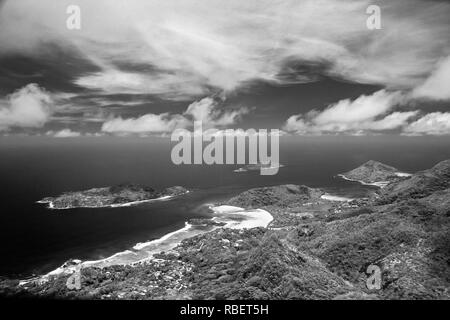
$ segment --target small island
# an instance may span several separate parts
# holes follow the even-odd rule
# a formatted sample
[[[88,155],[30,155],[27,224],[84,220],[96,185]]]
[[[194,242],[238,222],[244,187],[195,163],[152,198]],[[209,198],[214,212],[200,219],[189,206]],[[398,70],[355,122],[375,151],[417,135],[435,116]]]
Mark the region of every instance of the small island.
[[[390,166],[374,160],[370,160],[358,167],[350,171],[337,175],[346,180],[358,182],[365,185],[372,185],[380,187],[383,187],[392,182],[396,182],[402,180],[411,176],[411,174],[405,173],[400,171],[394,167]]]
[[[281,168],[285,166],[281,164],[279,164],[275,167],[274,167],[269,164],[263,164],[260,163],[256,164],[249,164],[239,168],[235,170],[232,171],[238,173],[244,172],[253,171],[270,170],[268,169]]]
[[[172,197],[181,195],[189,192],[186,188],[179,186],[174,186],[160,190],[156,190],[152,188],[135,184],[119,184],[121,185],[107,187],[95,188],[83,191],[66,192],[59,196],[55,197],[47,197],[37,202],[40,203],[48,203],[49,209],[62,209],[85,208],[120,207],[134,205],[151,201],[168,199]]]

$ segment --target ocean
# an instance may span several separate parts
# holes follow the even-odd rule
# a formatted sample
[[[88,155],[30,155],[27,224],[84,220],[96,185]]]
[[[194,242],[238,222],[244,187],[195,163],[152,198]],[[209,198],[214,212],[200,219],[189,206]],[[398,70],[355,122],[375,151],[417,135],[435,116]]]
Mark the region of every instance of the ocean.
[[[375,187],[365,186],[338,178],[337,174],[350,170],[371,159],[380,161],[393,166],[404,172],[413,172],[429,168],[440,161],[450,158],[450,139],[443,137],[410,137],[394,136],[386,140],[386,136],[354,137],[327,136],[321,137],[282,137],[280,147],[280,163],[284,165],[276,176],[260,176],[259,171],[233,172],[239,165],[173,165],[170,159],[171,144],[168,138],[107,137],[89,137],[60,139],[47,137],[5,137],[0,137],[0,276],[23,278],[53,270],[69,259],[95,260],[104,258],[118,252],[132,248],[135,244],[159,238],[170,232],[183,228],[189,218],[210,216],[205,204],[225,200],[250,188],[291,183],[323,188],[330,194],[348,197],[362,197]],[[159,188],[181,185],[191,190],[189,194],[171,200],[144,204],[133,207],[59,210],[50,210],[44,205],[35,202],[45,197],[58,195],[64,192],[119,184],[128,182],[137,183]]]

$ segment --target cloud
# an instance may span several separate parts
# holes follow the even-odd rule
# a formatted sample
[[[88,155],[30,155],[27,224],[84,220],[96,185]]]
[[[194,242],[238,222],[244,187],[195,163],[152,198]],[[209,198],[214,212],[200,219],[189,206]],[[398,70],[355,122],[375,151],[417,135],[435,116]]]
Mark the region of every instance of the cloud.
[[[400,103],[402,99],[402,94],[399,92],[389,92],[385,90],[381,90],[369,95],[362,95],[353,101],[346,99],[342,100],[319,113],[313,112],[314,118],[314,122],[319,125],[326,125],[332,123],[349,123],[362,122],[373,119],[378,116],[384,114],[396,104]]]
[[[137,118],[132,118],[124,119],[120,117],[109,120],[103,123],[101,130],[108,133],[121,132],[135,133],[148,132],[159,133],[172,131],[178,128],[186,127],[188,123],[186,119],[179,115],[171,115],[167,112],[162,114],[147,114]]]
[[[90,133],[92,132],[88,132],[84,134],[84,136],[89,137],[101,137],[105,136],[105,134],[101,132],[96,132]]]
[[[346,99],[340,101],[335,104],[331,105],[322,111],[313,110],[304,115],[303,114],[290,116],[284,126],[284,130],[301,134],[343,133],[352,133],[364,131],[379,131],[392,130],[406,125],[408,120],[417,115],[418,111],[398,112],[391,112],[394,107],[404,102],[405,98],[403,94],[398,91],[392,92],[384,90],[380,90],[370,95],[363,95],[354,100]]]
[[[104,67],[102,71],[89,74],[75,79],[74,83],[79,86],[95,90],[100,90],[108,94],[113,94],[117,93],[124,94],[131,94],[150,93],[167,100],[188,100],[190,97],[202,95],[206,90],[197,84],[199,80],[192,76],[179,76],[176,74],[152,74],[148,73],[144,74],[115,70],[113,66]]]
[[[56,138],[65,138],[78,137],[82,136],[80,132],[72,131],[71,129],[67,128],[66,128],[59,131],[53,132],[55,131],[49,131],[45,134],[51,136],[52,136]]]
[[[365,126],[363,125],[361,129],[366,130],[382,131],[395,129],[401,127],[405,126],[409,120],[417,115],[420,111],[409,111],[407,112],[394,112],[379,120],[366,123]]]
[[[51,94],[60,110],[49,120],[63,122],[71,127],[78,122],[102,122],[102,132],[170,132],[173,128],[188,127],[195,118],[201,119],[211,127],[227,127],[240,120],[246,109],[220,112],[221,104],[209,97],[195,102],[183,113],[175,114],[163,111],[159,114],[147,109],[151,103],[155,105],[163,100],[190,101],[220,93],[227,94],[242,88],[252,88],[253,82],[260,81],[278,85],[316,81],[325,75],[352,82],[376,84],[386,88],[385,92],[352,100],[343,100],[325,110],[292,116],[286,123],[288,130],[308,133],[381,131],[401,128],[417,115],[414,111],[394,112],[399,98],[393,91],[412,92],[410,97],[446,100],[449,95],[448,87],[450,40],[448,36],[450,4],[442,1],[401,0],[380,2],[382,30],[368,30],[366,26],[366,9],[374,1],[312,0],[287,0],[283,1],[261,0],[210,0],[207,4],[194,0],[115,1],[63,0],[9,0],[0,8],[0,58],[19,57],[38,65],[44,81],[51,82],[63,78],[70,82],[75,98],[67,95],[64,108],[55,94]],[[14,116],[8,98],[0,102],[0,130],[9,130],[12,126],[41,127],[48,119],[43,111],[40,121]],[[81,30],[66,29],[67,5],[80,5],[82,19]],[[135,108],[126,116],[109,118],[110,113],[126,107]],[[68,58],[65,65],[47,69],[49,63],[59,60],[62,55]],[[165,104],[170,108],[177,103],[164,101],[158,108]],[[105,112],[87,112],[95,108]],[[120,102],[116,97],[125,98],[130,100]],[[38,72],[24,70],[28,74]]]
[[[248,109],[244,107],[236,110],[228,111],[221,111],[220,109],[219,102],[213,98],[207,97],[199,101],[196,101],[190,104],[184,114],[192,116],[194,121],[202,121],[206,127],[213,127],[220,126],[218,127],[228,126],[233,124],[241,118],[244,114],[248,113]]]
[[[424,83],[415,88],[412,93],[412,96],[416,98],[426,98],[436,100],[446,100],[450,99],[450,55],[437,64],[436,68],[431,74],[424,82]]]
[[[411,123],[406,127],[404,129],[404,133],[410,135],[446,135],[450,134],[450,113],[446,112],[433,112],[426,115]]]
[[[260,0],[210,0],[207,4],[195,0],[177,1],[171,0],[149,1],[124,1],[52,0],[16,0],[6,2],[0,13],[0,54],[18,53],[32,56],[52,53],[48,46],[55,44],[86,59],[95,66],[95,70],[77,75],[73,82],[78,86],[110,93],[145,93],[176,100],[193,98],[219,91],[232,91],[254,80],[270,81],[278,84],[315,81],[318,75],[294,66],[318,66],[320,73],[358,82],[385,85],[388,89],[412,88],[420,84],[442,56],[447,56],[450,45],[448,36],[450,4],[437,1],[401,0],[376,3],[381,6],[382,30],[370,30],[366,29],[366,9],[373,1],[311,0],[288,0],[284,1]],[[70,4],[80,5],[82,18],[81,30],[67,30],[65,9]]]
[[[183,114],[172,114],[168,113],[156,114],[148,114],[135,118],[124,119],[121,117],[111,119],[103,123],[102,127],[102,131],[112,133],[116,132],[139,133],[165,133],[170,132],[178,128],[187,128],[193,125],[193,121],[202,121],[202,126],[206,129],[216,127],[225,127],[233,124],[240,120],[241,116],[248,112],[248,108],[243,108],[227,111],[220,110],[220,102],[209,96],[198,101],[191,103]]]
[[[277,129],[273,129],[269,130],[265,129],[250,129],[244,130],[239,128],[237,129],[218,129],[214,128],[202,132],[201,135],[204,137],[235,137],[233,138],[241,137],[257,137],[261,136],[268,137],[275,136],[279,137],[287,135],[287,132]],[[196,134],[194,131],[194,137]]]
[[[29,84],[24,87],[7,96],[4,100],[0,100],[0,131],[8,130],[12,127],[37,128],[43,126],[50,118],[52,111],[51,105],[52,103],[52,99],[49,93],[35,84]]]
[[[303,115],[294,115],[290,117],[289,117],[283,127],[283,129],[289,132],[295,132],[300,133],[298,134],[309,132],[307,131],[312,131],[312,127],[310,123],[309,125],[303,118]]]

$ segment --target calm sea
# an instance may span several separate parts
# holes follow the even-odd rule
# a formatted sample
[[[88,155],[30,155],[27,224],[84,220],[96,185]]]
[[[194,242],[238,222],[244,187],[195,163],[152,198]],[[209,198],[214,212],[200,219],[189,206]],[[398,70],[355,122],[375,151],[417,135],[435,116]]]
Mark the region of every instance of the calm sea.
[[[411,172],[428,168],[442,160],[450,158],[450,138],[376,136],[371,137],[282,137],[280,151],[280,161],[284,166],[276,176],[261,176],[258,171],[239,173],[232,172],[239,166],[173,165],[170,160],[171,145],[169,139],[157,138],[104,137],[92,138],[62,139],[42,137],[0,137],[0,276],[15,276],[22,277],[47,272],[54,269],[70,258],[99,259],[129,248],[136,243],[158,238],[183,226],[188,218],[206,215],[203,204],[226,199],[252,187],[292,183],[324,188],[330,193],[343,196],[362,196],[371,188],[336,178],[336,174],[349,170],[370,159],[378,160],[397,167],[402,171]],[[51,210],[35,202],[43,197],[58,195],[63,192],[118,184],[125,182],[139,183],[159,188],[182,184],[194,192],[170,201],[146,204],[132,207],[100,209]]]

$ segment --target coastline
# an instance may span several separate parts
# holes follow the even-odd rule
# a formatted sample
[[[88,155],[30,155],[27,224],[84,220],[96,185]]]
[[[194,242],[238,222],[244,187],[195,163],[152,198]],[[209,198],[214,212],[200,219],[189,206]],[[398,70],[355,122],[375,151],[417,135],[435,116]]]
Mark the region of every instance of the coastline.
[[[381,175],[354,175],[368,181],[376,181],[379,176],[392,181],[388,188],[401,185],[399,193],[380,192],[377,200],[373,190],[364,188],[359,184],[347,184],[342,181],[337,184],[341,189],[331,187],[322,189],[288,184],[250,189],[226,200],[222,197],[203,197],[189,208],[191,215],[182,215],[182,219],[153,235],[159,239],[141,242],[142,235],[132,242],[120,245],[121,252],[93,261],[67,260],[61,267],[46,275],[20,282],[20,289],[17,279],[5,281],[5,293],[10,294],[48,298],[115,299],[237,299],[279,298],[288,299],[295,298],[330,299],[353,298],[400,298],[409,297],[441,298],[449,296],[443,290],[446,284],[439,284],[441,274],[436,274],[434,270],[445,270],[448,253],[445,246],[448,227],[444,218],[447,210],[449,188],[448,175],[450,162],[414,175],[412,179],[397,179],[393,174]],[[388,283],[387,291],[368,296],[364,286],[365,270],[361,267],[368,261],[386,270],[388,281],[402,277],[407,280],[400,285]],[[370,192],[370,197],[357,199],[355,188]],[[419,195],[420,203],[404,203],[409,195]],[[261,292],[255,291],[255,284],[263,284]],[[325,298],[324,293],[324,288],[331,290]],[[436,252],[437,256],[428,256],[428,252]],[[282,291],[291,287],[297,291]],[[430,174],[436,179],[428,180]],[[422,211],[428,216],[425,221]],[[344,275],[355,275],[345,279]]]
[[[45,274],[29,279],[20,281],[20,286],[35,281],[46,281],[51,277],[63,274],[73,274],[77,269],[85,267],[97,267],[101,268],[114,265],[133,265],[142,263],[154,259],[154,254],[169,251],[173,249],[186,239],[221,228],[240,229],[249,229],[259,227],[267,228],[273,220],[273,216],[268,211],[261,209],[253,209],[247,210],[239,207],[224,205],[216,206],[209,204],[205,204],[212,212],[211,221],[220,222],[226,224],[222,226],[212,226],[206,227],[193,225],[185,221],[184,227],[168,233],[159,238],[143,242],[136,243],[132,248],[122,251],[101,259],[82,261],[78,259],[72,259],[73,264],[69,265],[65,264]]]
[[[392,181],[380,181],[369,183],[361,180],[353,179],[349,178],[343,174],[338,174],[337,176],[342,178],[343,179],[348,181],[357,182],[363,185],[374,186],[381,188],[383,188],[388,185]],[[399,172],[401,171],[393,173],[396,176],[402,178],[410,177],[412,174],[404,172]]]
[[[135,201],[116,204],[113,204],[101,206],[79,206],[73,207],[55,208],[53,201],[46,201],[42,200],[36,201],[36,203],[43,204],[48,204],[48,209],[55,210],[65,210],[81,208],[113,208],[126,207],[157,201],[161,201],[168,200],[174,197],[175,196],[162,196],[162,197],[150,199]],[[189,192],[187,192],[183,194],[187,194]]]
[[[382,188],[389,184],[391,182],[387,181],[381,181],[372,183],[368,183],[361,180],[358,180],[349,178],[342,174],[338,174],[337,176],[342,178],[343,179],[348,181],[357,182],[363,185],[374,186],[381,188]]]
[[[205,205],[211,212],[210,220],[223,225],[195,225],[185,221],[183,227],[167,233],[156,239],[136,243],[130,248],[99,259],[82,261],[78,259],[71,259],[67,261],[59,267],[43,275],[40,275],[28,280],[21,281],[21,285],[34,281],[45,281],[49,278],[61,274],[72,274],[77,268],[90,267],[96,267],[101,268],[116,265],[134,265],[146,262],[152,260],[157,253],[171,251],[180,244],[183,240],[221,228],[238,229],[248,229],[260,227],[267,228],[275,218],[268,211],[261,209],[245,209],[241,207],[206,203]],[[103,207],[125,207],[150,202],[168,200],[174,196],[164,196],[159,198],[131,202],[119,204],[109,205]],[[320,197],[324,200],[339,202],[348,202],[353,200],[352,198],[344,197],[326,193]],[[49,203],[50,208],[52,203],[47,202],[37,201],[41,203]],[[70,208],[61,208],[55,210],[72,209]]]
[[[248,229],[252,228],[261,227],[267,228],[273,220],[273,216],[267,211],[262,209],[252,209],[248,210],[238,207],[226,205],[222,205],[218,206],[208,206],[214,212],[215,216],[213,219],[215,221],[227,223],[222,228],[241,229]]]

